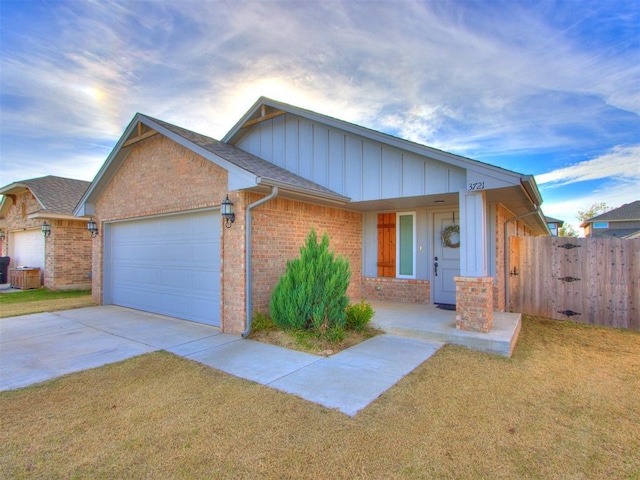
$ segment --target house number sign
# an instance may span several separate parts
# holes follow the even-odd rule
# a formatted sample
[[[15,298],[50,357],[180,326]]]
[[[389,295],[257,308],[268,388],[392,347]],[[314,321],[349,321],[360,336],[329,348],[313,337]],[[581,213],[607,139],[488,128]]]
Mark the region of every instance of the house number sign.
[[[485,183],[486,182],[483,181],[479,182],[472,182],[468,183],[468,191],[477,191],[484,190],[485,188]]]

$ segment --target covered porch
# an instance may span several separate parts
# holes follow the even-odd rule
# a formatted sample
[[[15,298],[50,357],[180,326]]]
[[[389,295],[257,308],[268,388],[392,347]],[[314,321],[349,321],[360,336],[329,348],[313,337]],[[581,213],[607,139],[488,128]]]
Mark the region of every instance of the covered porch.
[[[375,312],[371,325],[387,333],[408,337],[440,341],[469,348],[475,350],[510,357],[514,350],[521,328],[521,313],[493,312],[493,324],[491,330],[487,333],[456,329],[456,311],[440,309],[437,305],[430,304],[371,300],[370,302]]]

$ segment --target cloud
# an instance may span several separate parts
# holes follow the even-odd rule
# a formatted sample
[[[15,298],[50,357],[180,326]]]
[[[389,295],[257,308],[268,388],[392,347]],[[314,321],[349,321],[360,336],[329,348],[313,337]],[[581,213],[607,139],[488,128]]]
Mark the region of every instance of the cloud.
[[[626,181],[640,181],[640,145],[632,146],[616,146],[612,151],[595,158],[535,176],[537,183],[541,185],[550,183],[554,186],[561,186],[581,182],[604,179],[622,179]]]
[[[594,204],[603,202],[612,208],[617,208],[623,205],[640,199],[640,195],[638,191],[638,181],[630,181],[622,180],[618,182],[606,182],[598,188],[594,189],[583,189],[578,193],[573,195],[561,197],[549,202],[545,201],[542,207],[545,215],[560,219],[572,225],[576,231],[580,231],[580,222],[577,217],[578,210],[584,211]]]
[[[478,2],[346,2],[244,1],[204,2],[60,2],[24,16],[19,28],[10,28],[8,10],[3,10],[2,94],[20,100],[20,107],[2,109],[3,147],[14,140],[39,146],[48,142],[113,145],[137,110],[220,139],[261,94],[315,111],[460,154],[491,161],[492,156],[538,152],[579,150],[638,144],[637,129],[619,128],[639,119],[637,44],[633,45],[638,16],[636,11],[618,13],[616,8],[588,2],[554,4],[506,1]],[[610,25],[619,31],[633,33],[602,44],[593,41],[592,29]],[[26,156],[9,157],[10,161],[29,162]],[[41,155],[47,148],[33,148],[33,156]],[[34,1],[23,8],[38,8]]]

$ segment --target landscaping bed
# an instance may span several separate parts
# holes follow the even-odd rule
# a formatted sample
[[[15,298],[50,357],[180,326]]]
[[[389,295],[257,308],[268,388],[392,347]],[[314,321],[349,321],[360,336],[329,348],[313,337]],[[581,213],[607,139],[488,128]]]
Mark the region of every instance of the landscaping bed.
[[[329,356],[348,348],[384,332],[369,326],[367,326],[359,330],[348,329],[343,331],[343,338],[339,340],[324,336],[321,336],[312,331],[296,330],[298,331],[284,331],[280,329],[269,319],[263,316],[258,315],[254,321],[252,331],[249,337],[250,339],[291,349],[319,355]]]

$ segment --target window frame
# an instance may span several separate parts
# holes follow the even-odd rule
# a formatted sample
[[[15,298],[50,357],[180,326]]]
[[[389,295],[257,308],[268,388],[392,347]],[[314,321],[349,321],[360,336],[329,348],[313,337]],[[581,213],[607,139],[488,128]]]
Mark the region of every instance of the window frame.
[[[417,261],[416,256],[417,231],[416,222],[416,211],[409,211],[407,212],[396,212],[396,278],[403,279],[416,279],[416,267]],[[401,274],[401,259],[402,261],[401,252],[401,224],[400,222],[401,218],[406,216],[412,217],[412,232],[411,239],[412,243],[411,247],[412,263],[412,275]]]

